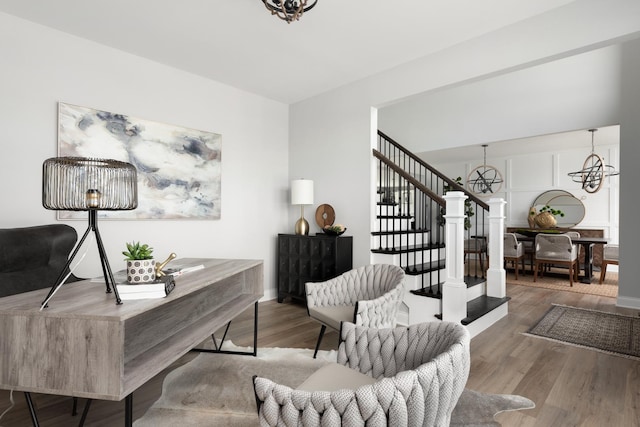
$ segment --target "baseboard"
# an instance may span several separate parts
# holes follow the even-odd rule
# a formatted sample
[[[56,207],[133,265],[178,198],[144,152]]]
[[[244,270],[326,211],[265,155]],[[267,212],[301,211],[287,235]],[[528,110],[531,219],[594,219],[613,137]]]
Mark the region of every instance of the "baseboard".
[[[640,309],[640,298],[628,297],[620,297],[620,295],[617,299],[616,306],[620,307],[636,309]]]

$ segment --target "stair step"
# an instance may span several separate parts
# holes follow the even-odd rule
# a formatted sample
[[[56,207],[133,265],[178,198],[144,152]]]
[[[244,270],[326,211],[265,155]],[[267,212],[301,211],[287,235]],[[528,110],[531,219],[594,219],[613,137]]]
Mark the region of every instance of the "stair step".
[[[441,289],[445,282],[440,283],[434,284],[430,287],[426,287],[421,289],[413,290],[409,291],[413,294],[426,297],[440,299],[442,298],[442,293]],[[470,276],[465,276],[464,281],[468,288],[475,286],[486,281],[486,279]]]
[[[379,231],[375,231],[371,232],[372,237],[373,236],[382,236],[395,235],[422,234],[427,233],[431,230],[427,229],[412,229],[408,230],[397,230]]]
[[[408,266],[405,269],[405,274],[410,275],[420,275],[445,268],[445,260],[441,259],[426,263]]]
[[[462,325],[467,325],[478,319],[512,299],[509,297],[500,298],[496,297],[492,297],[484,295],[472,300],[467,303],[467,317],[461,320]]]
[[[412,290],[409,292],[415,295],[426,297],[438,299],[442,299],[441,287],[442,283],[438,283],[431,286],[416,290]]]
[[[410,219],[414,217],[412,215],[404,214],[403,214],[401,215],[377,215],[377,219]]]
[[[427,250],[436,249],[443,247],[441,244],[425,243],[423,244],[411,245],[394,248],[389,248],[381,249],[383,248],[375,249],[370,250],[372,253],[387,254],[399,254],[408,253]]]
[[[497,308],[508,302],[512,298],[508,297],[501,298],[495,297],[490,297],[485,295],[472,300],[467,303],[467,317],[462,319],[461,324],[468,325],[478,319]],[[436,314],[435,317],[442,320],[442,314]]]

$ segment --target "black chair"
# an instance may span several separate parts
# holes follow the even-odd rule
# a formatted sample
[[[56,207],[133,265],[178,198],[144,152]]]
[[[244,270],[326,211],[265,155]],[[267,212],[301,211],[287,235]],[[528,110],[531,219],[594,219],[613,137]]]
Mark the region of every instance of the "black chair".
[[[18,228],[0,229],[0,297],[4,297],[54,286],[62,277],[62,271],[66,264],[69,256],[77,241],[77,232],[73,227],[63,224],[46,225]],[[30,394],[25,391],[25,396],[35,425],[37,425],[37,420]],[[77,415],[77,398],[73,397],[72,415]],[[67,278],[66,283],[82,280],[72,274]],[[81,426],[88,410],[88,404],[81,420]],[[69,273],[68,268],[64,275]]]

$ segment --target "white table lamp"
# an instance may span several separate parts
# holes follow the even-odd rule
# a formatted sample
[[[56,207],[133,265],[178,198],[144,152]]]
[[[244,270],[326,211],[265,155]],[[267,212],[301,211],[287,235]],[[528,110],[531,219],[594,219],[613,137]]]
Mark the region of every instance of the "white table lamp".
[[[295,225],[295,234],[302,235],[308,235],[309,231],[309,225],[304,216],[304,205],[309,205],[313,204],[314,194],[313,180],[298,179],[300,180],[293,180],[291,184],[291,205],[301,205],[301,214],[299,219]]]

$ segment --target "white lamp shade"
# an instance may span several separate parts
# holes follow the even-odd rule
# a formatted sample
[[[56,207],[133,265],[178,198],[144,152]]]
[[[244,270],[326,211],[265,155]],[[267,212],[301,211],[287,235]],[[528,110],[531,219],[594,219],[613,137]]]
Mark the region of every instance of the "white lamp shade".
[[[314,190],[313,181],[311,180],[299,179],[301,180],[293,180],[291,183],[291,205],[309,205],[313,204],[314,196]]]

